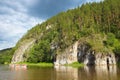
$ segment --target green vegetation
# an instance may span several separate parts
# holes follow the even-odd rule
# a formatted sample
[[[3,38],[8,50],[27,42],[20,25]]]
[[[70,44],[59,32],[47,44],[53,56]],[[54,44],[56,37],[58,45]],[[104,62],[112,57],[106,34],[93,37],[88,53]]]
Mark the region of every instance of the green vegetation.
[[[74,62],[70,64],[65,64],[65,66],[69,66],[76,67],[83,67],[85,65],[83,63],[75,62]]]
[[[50,42],[44,41],[43,40],[41,41],[33,47],[35,48],[30,50],[31,53],[28,55],[31,57],[28,58],[28,62],[36,63],[41,62],[51,62],[51,53],[49,43]]]
[[[63,12],[53,17],[42,24],[40,25],[38,25],[29,31],[28,32],[21,40],[32,38],[36,38],[37,39],[36,43],[30,51],[29,54],[28,58],[28,62],[36,62],[34,63],[43,62],[48,62],[52,61],[51,55],[52,55],[55,53],[59,54],[60,53],[66,48],[78,40],[86,41],[91,47],[91,48],[97,52],[109,52],[113,51],[116,53],[118,53],[120,49],[120,44],[118,44],[120,41],[120,30],[119,26],[120,16],[120,4],[119,6],[120,1],[118,0],[105,0],[104,2],[96,3],[88,3],[77,8],[72,10],[69,10],[65,12]],[[51,50],[51,45],[53,45],[57,46],[56,48]],[[48,26],[52,27],[50,29],[46,30],[46,25],[48,28]]]
[[[23,37],[17,44],[15,48],[16,49],[18,48],[23,41],[30,39],[35,39],[36,41],[33,46],[29,51],[27,55],[25,56],[27,60],[26,62],[34,63],[45,62],[52,62],[52,56],[55,54],[59,54],[63,52],[64,50],[77,41],[84,42],[85,42],[90,46],[91,50],[94,50],[97,54],[97,52],[108,53],[115,53],[120,54],[120,0],[104,0],[104,2],[95,3],[97,2],[84,4],[80,7],[76,8],[72,10],[69,10],[65,12],[63,12],[47,20],[47,21],[37,25],[27,32]]]
[[[10,48],[8,49],[0,50],[0,64],[9,64],[11,61],[13,55],[14,49]]]
[[[24,63],[16,63],[19,64],[26,64],[29,68],[29,66],[38,67],[53,67],[53,63],[44,63],[46,62],[38,63],[30,63],[26,62]]]
[[[28,66],[28,67],[32,67],[30,66],[35,67],[53,67],[54,66],[53,63],[39,62],[41,63],[33,63],[25,62],[22,62],[18,63],[15,64],[22,64],[23,65],[24,64]],[[65,64],[64,66],[79,67],[83,67],[85,65],[83,63],[75,62],[70,64]]]

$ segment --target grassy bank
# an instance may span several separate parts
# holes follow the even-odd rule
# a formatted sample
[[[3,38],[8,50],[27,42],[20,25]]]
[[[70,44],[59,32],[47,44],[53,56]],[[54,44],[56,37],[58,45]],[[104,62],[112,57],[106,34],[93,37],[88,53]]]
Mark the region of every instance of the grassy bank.
[[[16,63],[19,64],[26,64],[27,66],[31,66],[44,67],[53,67],[54,66],[53,63],[44,63],[46,62],[38,63],[31,63],[26,62],[22,63]]]
[[[24,64],[28,66],[32,66],[35,67],[33,66],[40,67],[53,67],[55,65],[52,63],[44,63],[46,62],[38,63],[32,63],[24,62],[20,62],[22,63],[17,63],[15,64],[19,64],[23,65]],[[83,67],[85,65],[83,63],[75,62],[70,64],[65,64],[64,66],[79,67]]]
[[[65,66],[69,66],[76,67],[83,67],[85,65],[83,63],[75,62],[74,62],[70,64],[65,64]]]

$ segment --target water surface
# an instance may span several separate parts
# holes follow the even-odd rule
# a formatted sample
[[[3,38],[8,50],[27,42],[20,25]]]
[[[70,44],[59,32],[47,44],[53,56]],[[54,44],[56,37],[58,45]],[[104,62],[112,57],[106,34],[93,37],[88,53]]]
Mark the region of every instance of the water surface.
[[[119,68],[115,66],[111,66],[107,67],[107,66],[87,67],[88,66],[81,68],[65,67],[66,66],[57,67],[59,66],[53,67],[29,67],[26,69],[13,69],[11,68],[7,65],[0,65],[0,80],[120,80],[120,68]]]

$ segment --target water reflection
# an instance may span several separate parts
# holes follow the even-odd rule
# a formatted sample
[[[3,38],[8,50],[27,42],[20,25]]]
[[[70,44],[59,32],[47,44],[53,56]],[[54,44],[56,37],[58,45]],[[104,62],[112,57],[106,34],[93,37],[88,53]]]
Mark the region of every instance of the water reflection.
[[[117,75],[117,68],[114,64],[114,66],[108,66],[110,67],[106,66],[95,66],[97,67],[93,66],[91,66],[87,67],[89,66],[85,66],[82,68],[76,68],[61,66],[62,67],[58,67],[54,68],[56,69],[56,79],[54,80],[118,80]]]
[[[90,67],[86,66],[82,67],[84,68],[79,68],[79,73],[78,71],[79,77],[79,79],[84,80],[96,80],[96,76],[94,75],[96,75],[95,71],[96,73],[94,66],[88,66]]]
[[[86,66],[85,65],[84,69],[80,69],[79,71],[79,75],[83,75],[78,77],[80,78],[78,79],[87,80],[118,80],[117,77],[117,68],[114,64],[114,66],[110,65],[112,66],[107,67],[109,66],[88,66],[90,67]]]
[[[97,66],[95,67],[96,71],[97,80],[102,80],[100,79],[105,80],[117,80],[117,69],[115,65],[111,66],[113,65],[109,66]]]
[[[69,67],[61,66],[57,66],[56,68],[55,66],[55,70],[56,74],[55,72],[56,76],[55,74],[56,77],[55,80],[78,80],[78,69],[76,68]]]
[[[10,64],[9,67],[11,70],[19,70],[24,69],[22,70],[27,70],[27,65],[23,64]]]
[[[45,68],[39,67],[28,67],[28,68],[24,70],[25,69],[17,69],[19,70],[9,68],[8,66],[0,66],[0,80],[119,80],[120,78],[120,69],[116,66],[95,66],[97,67],[93,66],[89,66],[91,67],[86,66],[82,68],[78,68],[68,67],[63,66],[49,67]]]

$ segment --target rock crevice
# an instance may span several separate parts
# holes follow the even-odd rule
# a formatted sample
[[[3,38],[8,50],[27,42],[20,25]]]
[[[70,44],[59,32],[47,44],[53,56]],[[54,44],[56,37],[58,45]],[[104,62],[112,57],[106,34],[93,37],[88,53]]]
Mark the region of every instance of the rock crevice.
[[[114,53],[99,53],[101,52],[97,53],[93,50],[91,50],[91,48],[88,44],[84,43],[77,42],[71,46],[65,50],[66,51],[60,54],[57,54],[56,59],[57,60],[53,63],[56,65],[71,64],[69,63],[77,62],[84,63],[86,65],[113,65],[117,63],[116,58]]]
[[[30,49],[30,48],[33,44],[35,41],[36,40],[29,40],[31,41],[26,41],[22,42],[22,43],[15,52],[12,58],[11,64],[12,63],[24,62],[25,60],[24,56],[26,51]]]

